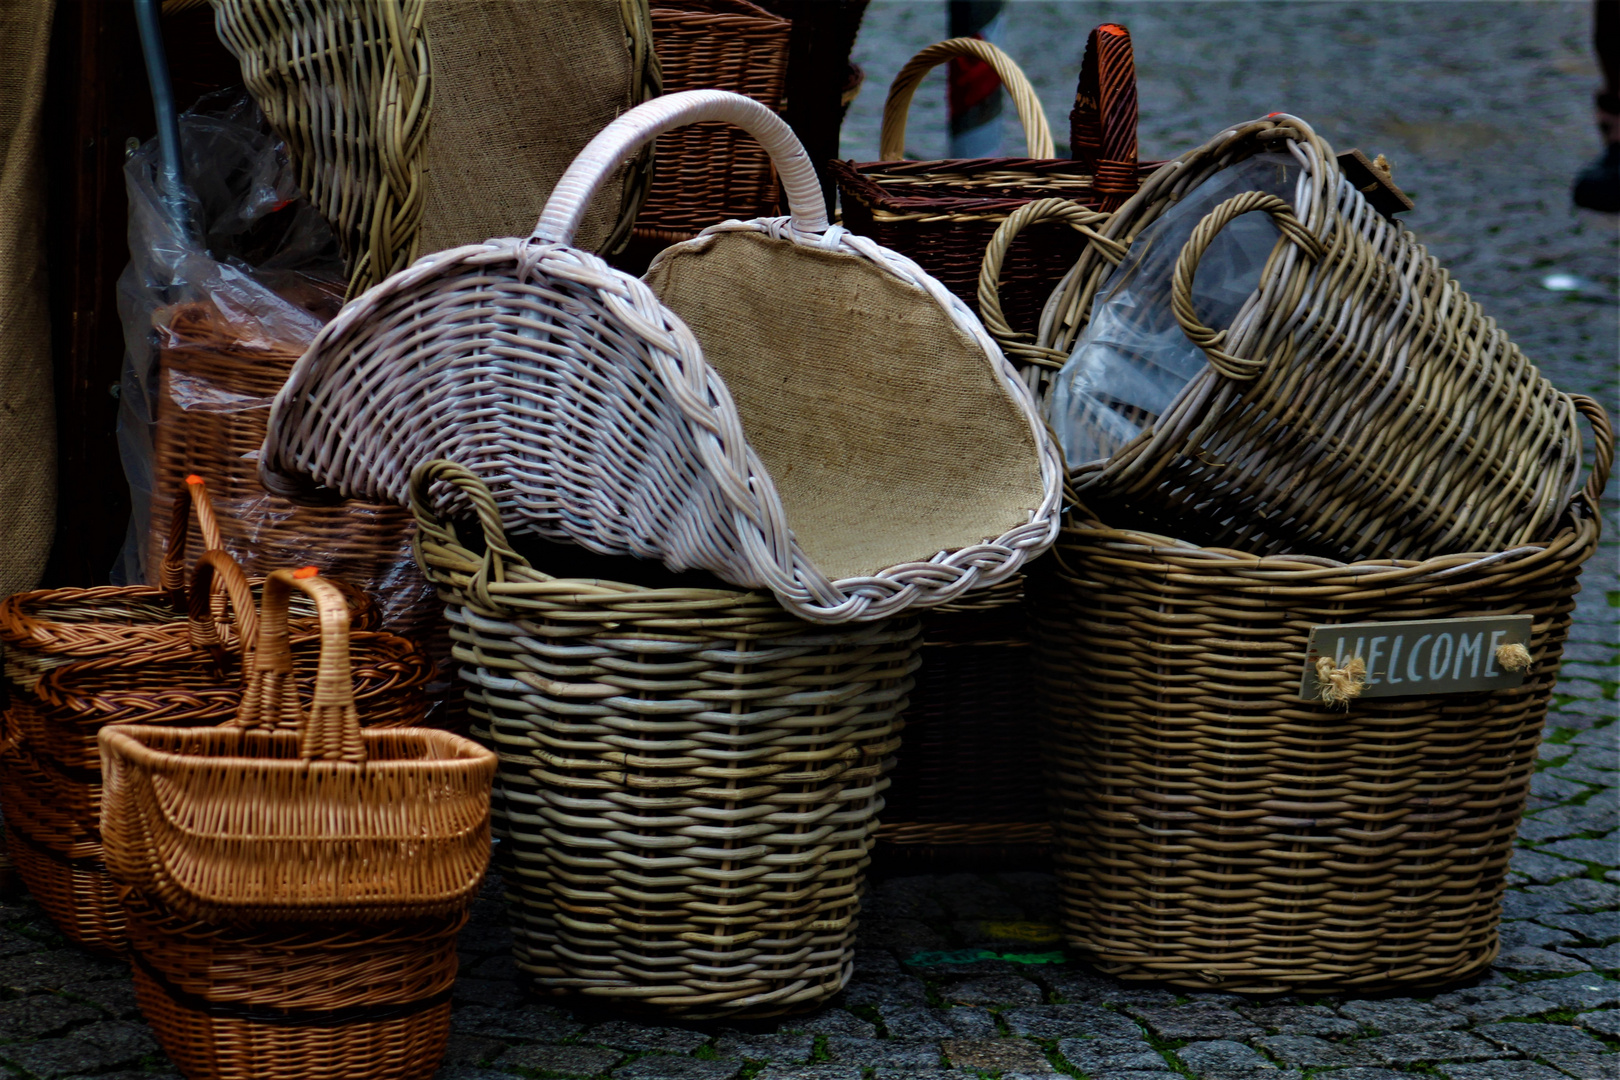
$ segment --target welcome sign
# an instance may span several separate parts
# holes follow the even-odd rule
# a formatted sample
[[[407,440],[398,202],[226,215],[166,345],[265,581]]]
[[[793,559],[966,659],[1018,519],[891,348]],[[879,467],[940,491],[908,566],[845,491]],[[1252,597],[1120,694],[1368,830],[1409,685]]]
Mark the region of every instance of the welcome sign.
[[[1366,666],[1365,683],[1359,698],[1450,694],[1521,686],[1525,672],[1505,670],[1497,660],[1497,650],[1505,644],[1530,645],[1532,615],[1517,615],[1420,621],[1364,623],[1312,627],[1299,696],[1307,700],[1320,700],[1315,661],[1325,655],[1339,668],[1358,656]]]

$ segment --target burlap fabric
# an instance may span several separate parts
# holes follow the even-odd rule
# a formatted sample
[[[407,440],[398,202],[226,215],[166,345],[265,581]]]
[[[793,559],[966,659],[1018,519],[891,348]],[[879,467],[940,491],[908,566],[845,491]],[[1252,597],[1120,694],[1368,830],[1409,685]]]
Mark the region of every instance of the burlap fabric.
[[[690,327],[736,403],[747,438],[774,480],[800,546],[831,578],[856,577],[911,560],[990,541],[1029,519],[1044,499],[1034,432],[980,348],[939,305],[919,303],[917,290],[877,264],[849,253],[788,243],[754,231],[711,234],[663,254],[645,278],[657,296]]]
[[[54,0],[0,0],[0,597],[37,586],[48,555],[54,528],[55,500],[55,432],[43,228],[44,169],[41,154],[41,124],[49,36]]]
[[[536,4],[533,0],[458,0],[425,4],[434,103],[423,155],[426,197],[419,248],[423,254],[503,236],[527,235],[557,180],[581,149],[616,116],[641,101],[642,74],[627,27],[627,19],[649,19],[645,0],[574,0]],[[583,222],[577,244],[593,251],[604,250],[627,234],[633,213],[620,219],[627,181],[635,163],[621,166]]]

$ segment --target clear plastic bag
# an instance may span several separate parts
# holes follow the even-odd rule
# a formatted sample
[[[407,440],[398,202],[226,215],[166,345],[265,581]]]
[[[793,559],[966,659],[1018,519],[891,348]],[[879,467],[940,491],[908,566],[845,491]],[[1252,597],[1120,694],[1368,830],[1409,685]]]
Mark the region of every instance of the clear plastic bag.
[[[154,480],[154,424],[159,414],[159,347],[168,337],[170,314],[189,305],[206,304],[217,310],[244,348],[303,348],[338,310],[345,272],[335,235],[320,214],[299,195],[296,177],[284,147],[245,92],[228,90],[205,97],[179,118],[185,187],[171,200],[160,180],[156,139],[138,148],[126,162],[131,260],[118,282],[118,307],[127,346],[120,388],[118,442],[132,501],[130,528],[112,579],[119,584],[144,581]],[[236,396],[228,403],[214,390],[200,386],[201,399],[175,386],[179,407],[246,409],[269,406]]]
[[[1297,160],[1282,154],[1260,154],[1227,168],[1197,187],[1142,232],[1100,290],[1089,321],[1050,388],[1042,408],[1071,468],[1109,458],[1164,412],[1207,365],[1205,354],[1182,330],[1173,313],[1170,298],[1172,274],[1180,252],[1200,220],[1228,198],[1247,191],[1264,191],[1292,202],[1303,172]],[[1192,289],[1193,306],[1205,326],[1224,327],[1234,322],[1259,286],[1262,270],[1281,233],[1266,213],[1254,212],[1239,217],[1217,235],[1200,261]]]

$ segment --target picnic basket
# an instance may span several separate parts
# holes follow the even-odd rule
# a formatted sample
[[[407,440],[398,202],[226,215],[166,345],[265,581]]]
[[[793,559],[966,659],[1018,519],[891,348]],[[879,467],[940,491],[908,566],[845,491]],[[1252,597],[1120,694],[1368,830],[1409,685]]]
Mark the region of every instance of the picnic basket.
[[[1371,991],[1451,983],[1481,971],[1497,954],[1500,901],[1584,562],[1598,544],[1597,502],[1613,459],[1612,432],[1597,403],[1575,397],[1597,432],[1597,467],[1551,538],[1498,551],[1345,562],[1310,556],[1253,554],[1104,524],[1081,504],[1045,567],[1038,621],[1038,692],[1048,736],[1042,754],[1055,807],[1054,844],[1068,944],[1110,974],[1197,989],[1249,993]],[[1528,645],[1502,646],[1485,664],[1524,671],[1522,686],[1436,695],[1360,697],[1370,674],[1360,653],[1316,661],[1321,698],[1303,697],[1302,676],[1312,626],[1484,616],[1530,615]],[[1447,666],[1438,637],[1419,672],[1420,637],[1403,669],[1408,680]]]
[[[704,228],[731,218],[748,219],[778,213],[777,177],[769,156],[746,132],[723,122],[690,125],[658,138],[650,187],[634,226],[634,239],[664,245],[689,238]],[[752,98],[779,114],[785,104],[791,21],[745,0],[653,0],[651,24],[665,92],[710,88],[729,90]]]
[[[1578,483],[1582,457],[1577,404],[1550,384],[1409,232],[1374,208],[1324,140],[1299,118],[1275,114],[1230,129],[1149,175],[1141,190],[1111,216],[1053,292],[1035,342],[1000,336],[1010,355],[1048,373],[1040,388],[1049,413],[1055,413],[1053,381],[1109,289],[1134,288],[1137,331],[1173,330],[1201,352],[1200,369],[1158,413],[1121,403],[1105,406],[1108,418],[1125,418],[1141,430],[1097,460],[1067,462],[1075,492],[1105,520],[1260,555],[1312,555],[1344,561],[1388,557],[1420,559],[1457,552],[1503,550],[1551,538]],[[1201,259],[1224,228],[1256,211],[1270,216],[1280,235],[1232,325],[1218,330],[1201,323],[1192,284]],[[1233,170],[1253,160],[1271,171],[1288,199],[1266,190],[1239,190],[1202,217],[1174,214],[1205,183],[1247,187],[1254,181]],[[1008,221],[986,260],[984,293],[993,293],[997,250],[1023,222],[1074,211],[1053,203]],[[1163,217],[1166,229],[1149,243],[1129,246]],[[1155,258],[1165,267],[1162,277],[1143,269]]]
[[[493,809],[518,966],[538,992],[698,1018],[762,1016],[815,1006],[842,988],[851,970],[863,880],[916,660],[917,624],[908,618],[825,628],[796,619],[766,593],[676,583],[668,587],[547,575],[516,551],[503,528],[497,499],[468,469],[443,460],[418,467],[413,486],[419,557],[444,596],[477,734],[501,752]],[[466,541],[445,508],[469,509],[478,519]]]
[[[1111,212],[1139,187],[1140,177],[1151,168],[1138,163],[1136,81],[1130,35],[1122,25],[1104,23],[1089,34],[1071,118],[1069,159],[1054,158],[1053,139],[1036,93],[1018,66],[994,44],[964,37],[937,43],[914,56],[894,79],[886,99],[878,162],[833,161],[845,226],[915,260],[970,306],[977,305],[977,284],[985,247],[1006,215],[1035,198],[1064,197],[1101,213]],[[1015,104],[1025,132],[1026,158],[904,161],[906,116],[914,92],[930,68],[960,55],[991,63]],[[1019,332],[1031,332],[1052,286],[1082,254],[1085,238],[1057,225],[1041,223],[1018,238],[1003,288],[1005,315]]]
[[[56,667],[40,677],[31,696],[13,696],[6,714],[6,749],[0,756],[0,802],[10,849],[19,852],[18,871],[37,901],[69,938],[90,949],[116,953],[123,949],[123,919],[103,863],[100,838],[102,779],[98,734],[105,728],[133,724],[174,726],[224,723],[232,717],[244,695],[238,658],[252,651],[257,630],[249,581],[227,554],[212,550],[200,556],[190,594],[189,633],[164,650],[106,654]],[[409,640],[385,632],[357,631],[351,635],[358,697],[367,724],[388,727],[419,723],[426,707],[425,687],[434,674],[433,666]],[[217,631],[210,598],[216,574],[223,582],[239,628],[228,646]],[[308,636],[309,626],[300,618],[293,648],[297,681],[306,686],[315,678],[315,639]],[[346,597],[350,592],[327,582],[332,594]]]
[[[575,542],[595,552],[658,559],[674,570],[702,569],[743,588],[768,588],[795,616],[819,622],[888,618],[913,607],[944,603],[1004,581],[1047,545],[1057,526],[1060,463],[1028,393],[970,311],[911,261],[827,222],[815,172],[786,125],[758,102],[719,90],[667,94],[620,117],[594,140],[559,182],[533,237],[495,240],[426,258],[346,306],[299,361],[276,401],[259,468],[268,489],[299,500],[320,493],[405,502],[412,467],[441,456],[467,465],[497,496],[508,532]],[[770,149],[789,197],[792,217],[727,222],[662,252],[641,282],[567,243],[592,195],[636,147],[682,124],[720,120],[742,125]]]
[[[493,753],[450,733],[426,728],[362,729],[342,595],[326,581],[282,570],[267,579],[258,642],[235,722],[215,728],[105,727],[99,735],[105,777],[103,831],[108,867],[117,879],[129,919],[138,1003],[167,1053],[195,1080],[358,1075],[384,1080],[432,1075],[448,1038],[449,988],[456,970],[454,939],[487,866]],[[287,622],[288,597],[296,589],[314,598],[321,616],[318,669],[309,707],[301,704]]]
[[[529,216],[589,137],[616,115],[661,92],[647,0],[574,0],[566,4],[465,0],[453,4],[414,0],[334,0],[319,5],[283,0],[214,0],[216,33],[240,64],[246,87],[287,147],[298,171],[300,188],[338,233],[349,267],[350,297],[427,253],[508,233]],[[650,156],[645,155],[616,172],[612,196],[582,225],[581,243],[610,251],[625,240],[647,189]]]

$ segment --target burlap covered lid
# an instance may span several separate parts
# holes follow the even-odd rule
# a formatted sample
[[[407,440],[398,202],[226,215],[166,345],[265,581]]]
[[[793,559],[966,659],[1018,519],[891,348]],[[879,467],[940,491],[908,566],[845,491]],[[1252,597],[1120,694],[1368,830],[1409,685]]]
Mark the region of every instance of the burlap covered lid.
[[[770,588],[790,611],[824,623],[885,617],[1004,580],[1056,537],[1061,464],[1027,391],[972,313],[909,259],[827,223],[815,172],[789,129],[769,109],[722,91],[691,91],[654,100],[607,126],[561,178],[533,236],[489,241],[425,258],[348,305],[299,362],[275,404],[261,466],[268,486],[294,497],[311,497],[313,483],[350,497],[407,499],[410,470],[421,461],[445,457],[470,467],[496,495],[508,533],[568,539],[593,550],[659,559],[673,570],[701,568],[739,586]],[[592,197],[634,149],[671,127],[716,119],[744,126],[772,152],[794,215],[724,224],[661,254],[644,283],[569,245]]]

